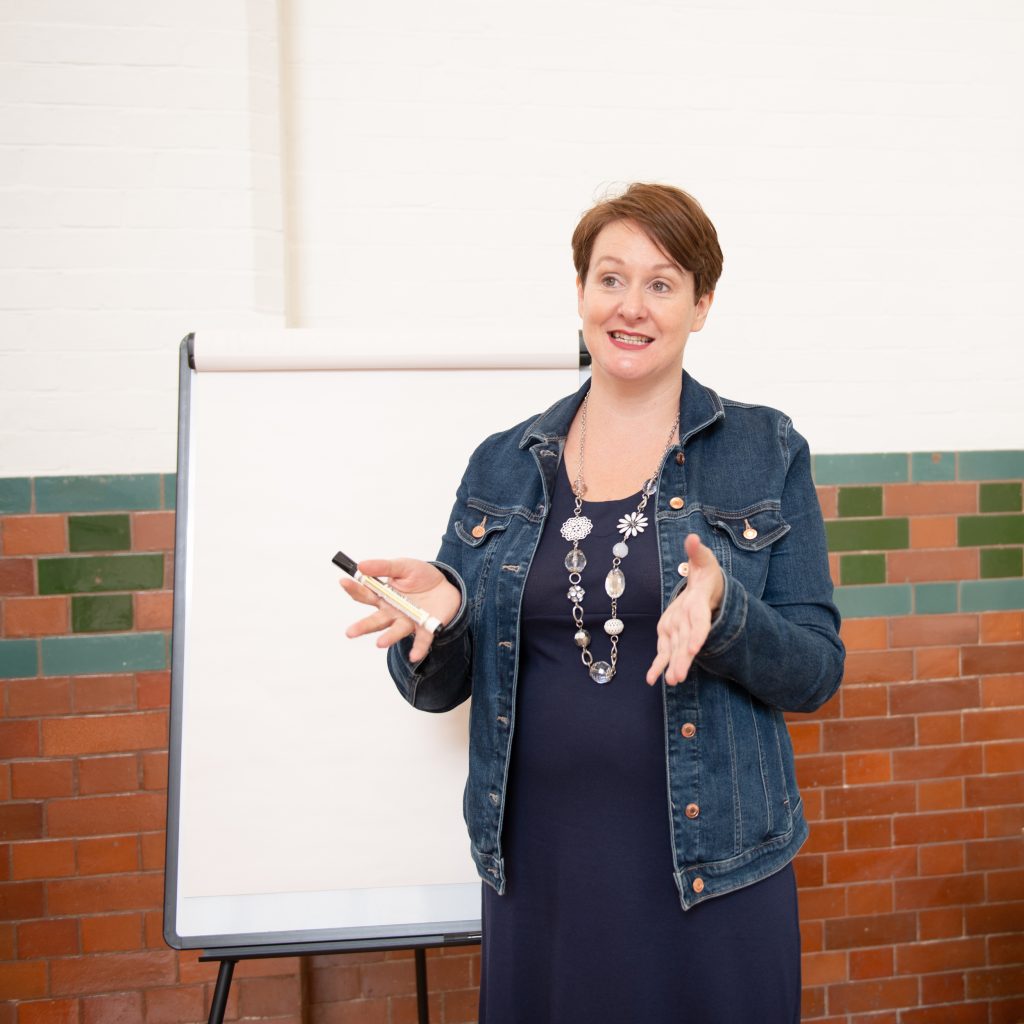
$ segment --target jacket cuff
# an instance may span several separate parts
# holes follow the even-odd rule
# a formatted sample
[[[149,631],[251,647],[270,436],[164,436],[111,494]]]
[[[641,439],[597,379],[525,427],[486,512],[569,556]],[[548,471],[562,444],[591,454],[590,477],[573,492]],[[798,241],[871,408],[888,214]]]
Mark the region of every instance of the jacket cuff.
[[[724,588],[721,603],[712,620],[711,627],[700,654],[702,658],[713,657],[724,652],[738,640],[746,624],[748,605],[748,595],[744,587],[723,570]]]

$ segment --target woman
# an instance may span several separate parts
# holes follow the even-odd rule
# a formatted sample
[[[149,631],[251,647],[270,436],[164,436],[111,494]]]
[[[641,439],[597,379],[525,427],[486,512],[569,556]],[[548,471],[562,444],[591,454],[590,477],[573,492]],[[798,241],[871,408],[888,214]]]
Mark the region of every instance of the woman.
[[[579,306],[593,376],[576,394],[478,446],[462,480],[437,561],[366,561],[362,571],[384,576],[448,625],[437,641],[385,605],[349,629],[350,637],[377,631],[399,690],[418,709],[443,712],[473,695],[465,813],[475,862],[484,881],[481,1022],[780,1024],[800,1020],[799,936],[792,860],[807,834],[783,711],[814,711],[837,690],[844,658],[807,444],[778,410],[723,400],[681,369],[687,339],[705,324],[722,264],[715,228],[694,199],[673,187],[636,184],[585,213],[572,238]],[[357,601],[378,602],[347,579],[342,584]]]

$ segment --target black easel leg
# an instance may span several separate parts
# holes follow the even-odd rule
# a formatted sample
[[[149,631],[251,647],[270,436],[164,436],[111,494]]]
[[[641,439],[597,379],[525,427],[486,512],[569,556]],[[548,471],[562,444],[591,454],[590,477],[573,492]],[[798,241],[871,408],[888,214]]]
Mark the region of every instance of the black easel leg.
[[[220,965],[208,1020],[209,1024],[223,1024],[227,1001],[234,968],[237,961],[233,959],[225,959],[220,961]]]
[[[427,985],[426,952],[424,948],[418,947],[414,950],[415,958],[416,980],[418,1019],[418,1024],[429,1024],[429,1011]]]

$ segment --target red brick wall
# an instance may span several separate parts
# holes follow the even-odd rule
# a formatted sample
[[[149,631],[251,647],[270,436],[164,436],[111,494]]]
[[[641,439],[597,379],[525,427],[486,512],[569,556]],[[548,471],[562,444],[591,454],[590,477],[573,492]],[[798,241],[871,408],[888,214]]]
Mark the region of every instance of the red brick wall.
[[[846,619],[843,634],[849,649],[847,676],[838,696],[814,716],[792,716],[791,727],[812,834],[797,862],[803,920],[805,1019],[836,1024],[1016,1024],[1024,1012],[1024,611],[1006,611]],[[169,672],[160,668],[73,676],[40,676],[0,679],[0,1024],[117,1024],[122,1021],[174,1024],[206,1020],[216,968],[165,948],[161,936],[163,836]],[[404,952],[240,963],[227,1019],[396,1024],[416,1020],[412,955]],[[30,513],[0,517],[0,644],[71,633],[69,595],[39,595],[38,561],[68,552],[68,515]],[[131,593],[131,631],[145,637],[169,629],[172,513],[158,510],[130,513],[130,552],[164,552],[162,585]],[[480,957],[474,948],[430,952],[431,1019],[437,1024],[474,1021]],[[933,542],[923,513],[910,527],[941,580],[949,529]],[[837,517],[834,492],[821,489],[827,516]],[[12,665],[30,648],[15,645]]]

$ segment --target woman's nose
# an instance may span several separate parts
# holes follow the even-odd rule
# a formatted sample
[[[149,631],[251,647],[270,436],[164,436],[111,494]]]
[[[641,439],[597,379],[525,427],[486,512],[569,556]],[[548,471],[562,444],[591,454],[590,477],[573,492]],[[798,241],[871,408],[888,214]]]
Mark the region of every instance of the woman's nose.
[[[628,319],[633,320],[642,318],[645,312],[644,294],[642,288],[628,288],[623,295],[620,308],[623,316]]]

